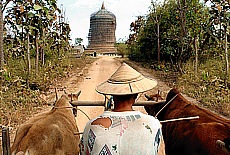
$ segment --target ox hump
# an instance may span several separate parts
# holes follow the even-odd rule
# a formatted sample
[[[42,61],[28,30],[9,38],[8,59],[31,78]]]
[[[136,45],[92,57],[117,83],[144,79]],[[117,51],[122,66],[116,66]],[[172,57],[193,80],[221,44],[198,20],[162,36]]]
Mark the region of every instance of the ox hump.
[[[60,99],[56,102],[54,106],[57,107],[71,106],[72,106],[69,102],[68,96],[64,94],[63,94]]]
[[[167,95],[166,100],[166,102],[170,101],[173,97],[180,93],[178,89],[172,88],[174,89],[171,89]]]

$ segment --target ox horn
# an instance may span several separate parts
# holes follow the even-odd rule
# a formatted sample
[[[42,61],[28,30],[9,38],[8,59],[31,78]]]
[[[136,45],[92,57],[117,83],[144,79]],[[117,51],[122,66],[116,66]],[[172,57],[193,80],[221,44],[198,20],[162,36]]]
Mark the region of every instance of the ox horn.
[[[145,94],[145,96],[149,101],[151,98],[149,95]]]
[[[230,155],[230,152],[228,151],[224,142],[220,140],[217,140],[216,142],[217,146],[223,150],[223,151],[229,155]]]
[[[81,90],[75,95],[78,96],[81,94]]]

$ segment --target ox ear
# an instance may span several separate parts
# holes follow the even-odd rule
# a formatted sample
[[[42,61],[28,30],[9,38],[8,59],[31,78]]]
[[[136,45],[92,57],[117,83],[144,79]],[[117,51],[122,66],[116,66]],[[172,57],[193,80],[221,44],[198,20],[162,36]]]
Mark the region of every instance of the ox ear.
[[[151,100],[151,97],[149,95],[145,94],[145,97],[149,100]]]
[[[66,94],[68,94],[66,90],[66,89],[63,90],[64,94],[68,95]]]

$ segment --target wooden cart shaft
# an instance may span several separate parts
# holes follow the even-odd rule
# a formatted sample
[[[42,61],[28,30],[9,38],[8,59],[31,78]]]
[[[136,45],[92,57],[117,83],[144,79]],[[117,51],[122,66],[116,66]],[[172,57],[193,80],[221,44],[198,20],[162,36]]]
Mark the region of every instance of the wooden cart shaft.
[[[105,106],[105,101],[73,101],[70,103],[74,106]],[[166,102],[164,101],[159,102],[153,101],[137,101],[139,102],[135,102],[134,105],[135,106],[143,106],[156,104],[160,104]]]

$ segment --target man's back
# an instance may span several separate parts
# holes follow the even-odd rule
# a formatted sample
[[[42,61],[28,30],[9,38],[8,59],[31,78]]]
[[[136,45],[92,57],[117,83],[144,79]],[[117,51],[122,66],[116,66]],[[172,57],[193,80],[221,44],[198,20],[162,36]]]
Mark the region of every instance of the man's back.
[[[153,117],[144,114],[138,111],[117,112],[113,112],[106,111],[104,114],[88,122],[85,128],[84,133],[82,137],[81,152],[83,154],[106,154],[110,155],[114,154],[121,155],[136,155],[140,154],[141,155],[145,154],[145,155],[149,154],[153,155],[157,154],[161,136],[160,122]],[[105,125],[101,122],[108,122]],[[103,121],[99,118],[105,119]],[[109,118],[110,120],[106,119],[105,118]],[[98,123],[99,125],[95,125]]]

